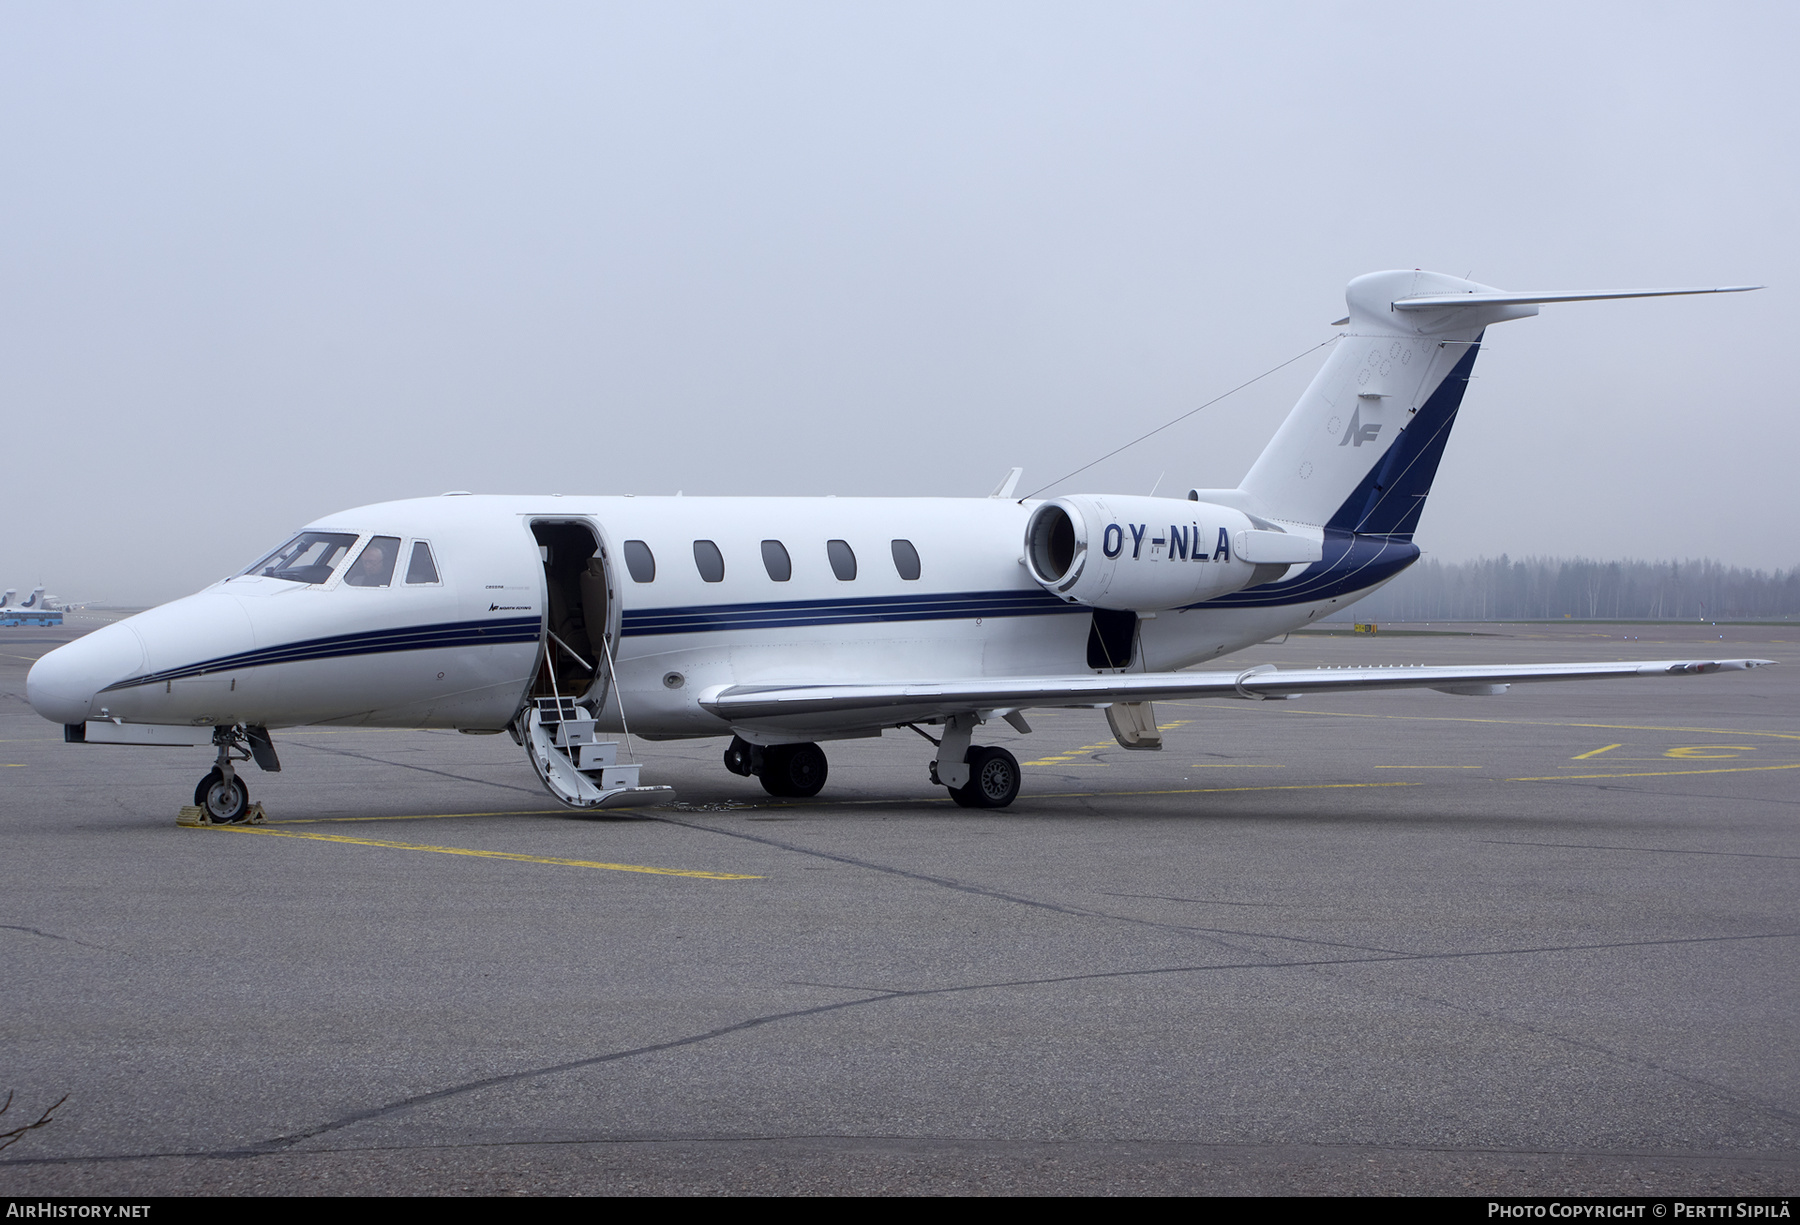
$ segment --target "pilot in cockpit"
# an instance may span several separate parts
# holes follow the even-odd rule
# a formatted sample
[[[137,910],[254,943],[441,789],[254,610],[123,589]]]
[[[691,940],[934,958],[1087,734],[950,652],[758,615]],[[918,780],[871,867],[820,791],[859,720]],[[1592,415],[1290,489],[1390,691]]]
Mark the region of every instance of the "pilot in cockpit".
[[[394,564],[394,557],[385,546],[387,538],[377,538],[367,546],[344,580],[347,585],[359,587],[387,587],[390,581]]]

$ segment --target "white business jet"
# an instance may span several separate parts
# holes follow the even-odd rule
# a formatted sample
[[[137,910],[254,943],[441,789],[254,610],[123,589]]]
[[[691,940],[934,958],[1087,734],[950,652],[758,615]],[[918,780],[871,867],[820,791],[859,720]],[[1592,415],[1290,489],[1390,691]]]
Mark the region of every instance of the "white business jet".
[[[1420,687],[1462,694],[1498,694],[1514,683],[1698,674],[1751,668],[1769,661],[1707,659],[1478,667],[1186,670],[1345,608],[1417,560],[1414,533],[1487,325],[1534,315],[1543,303],[1752,289],[1756,287],[1516,294],[1433,272],[1387,271],[1354,279],[1335,349],[1239,488],[1190,490],[1185,498],[1103,494],[1016,499],[1017,469],[989,499],[442,496],[372,505],[319,519],[251,567],[196,594],[100,629],[42,657],[28,675],[29,702],[75,741],[214,745],[217,760],[194,797],[211,821],[242,820],[249,796],[235,762],[280,769],[269,729],[308,724],[511,733],[553,796],[576,809],[640,805],[672,797],[669,788],[644,786],[606,733],[665,739],[729,736],[723,763],[778,796],[816,795],[828,774],[821,742],[910,728],[936,744],[929,776],[964,807],[1003,808],[1019,793],[1020,765],[1004,748],[972,745],[975,729],[996,717],[1027,733],[1030,707],[1102,707],[1124,748],[1160,748],[1151,702],[1160,699],[1283,699],[1324,692]]]

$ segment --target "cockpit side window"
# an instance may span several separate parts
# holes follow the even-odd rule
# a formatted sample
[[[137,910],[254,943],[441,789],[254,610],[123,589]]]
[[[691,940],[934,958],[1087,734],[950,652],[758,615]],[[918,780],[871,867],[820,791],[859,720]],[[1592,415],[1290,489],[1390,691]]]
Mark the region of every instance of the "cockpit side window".
[[[435,584],[439,583],[440,579],[429,544],[425,541],[419,540],[413,543],[405,580],[408,585]]]
[[[348,572],[344,581],[347,586],[374,588],[389,587],[399,553],[400,541],[398,537],[376,536],[370,540]]]
[[[357,536],[353,533],[303,532],[244,571],[244,575],[269,577],[305,584],[318,584],[327,581],[355,543]]]

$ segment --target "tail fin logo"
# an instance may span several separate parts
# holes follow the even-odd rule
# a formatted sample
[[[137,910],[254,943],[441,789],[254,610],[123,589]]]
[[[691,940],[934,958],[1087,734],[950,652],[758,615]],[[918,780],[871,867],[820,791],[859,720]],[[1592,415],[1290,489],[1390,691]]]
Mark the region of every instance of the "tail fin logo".
[[[1381,423],[1372,423],[1365,425],[1360,422],[1360,404],[1353,412],[1351,421],[1338,445],[1342,446],[1354,444],[1358,448],[1366,442],[1374,442],[1382,427]]]

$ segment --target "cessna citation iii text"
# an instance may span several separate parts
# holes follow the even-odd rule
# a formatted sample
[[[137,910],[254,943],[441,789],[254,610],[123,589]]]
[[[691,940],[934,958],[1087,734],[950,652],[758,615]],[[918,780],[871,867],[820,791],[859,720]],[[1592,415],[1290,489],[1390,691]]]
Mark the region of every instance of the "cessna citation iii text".
[[[1238,488],[1189,491],[1185,499],[1100,493],[1014,501],[1017,470],[987,499],[536,497],[455,495],[372,505],[321,519],[242,572],[194,595],[101,629],[45,655],[28,676],[29,701],[73,741],[213,745],[217,759],[195,799],[215,822],[242,819],[249,797],[236,763],[279,769],[271,728],[324,724],[511,733],[553,796],[575,808],[648,804],[673,793],[643,784],[606,735],[628,731],[649,739],[729,737],[723,764],[779,796],[815,795],[827,779],[823,742],[910,727],[936,745],[929,775],[964,807],[1005,807],[1019,792],[1020,766],[1005,749],[973,745],[976,728],[996,717],[1027,733],[1030,707],[1102,707],[1125,748],[1159,748],[1155,699],[1278,699],[1320,692],[1420,687],[1465,694],[1498,694],[1514,683],[1696,674],[1750,668],[1767,661],[1704,659],[1527,666],[1185,671],[1341,609],[1394,577],[1420,556],[1412,538],[1488,325],[1536,314],[1539,303],[1722,290],[1511,293],[1440,274],[1397,270],[1353,280],[1337,347]]]

